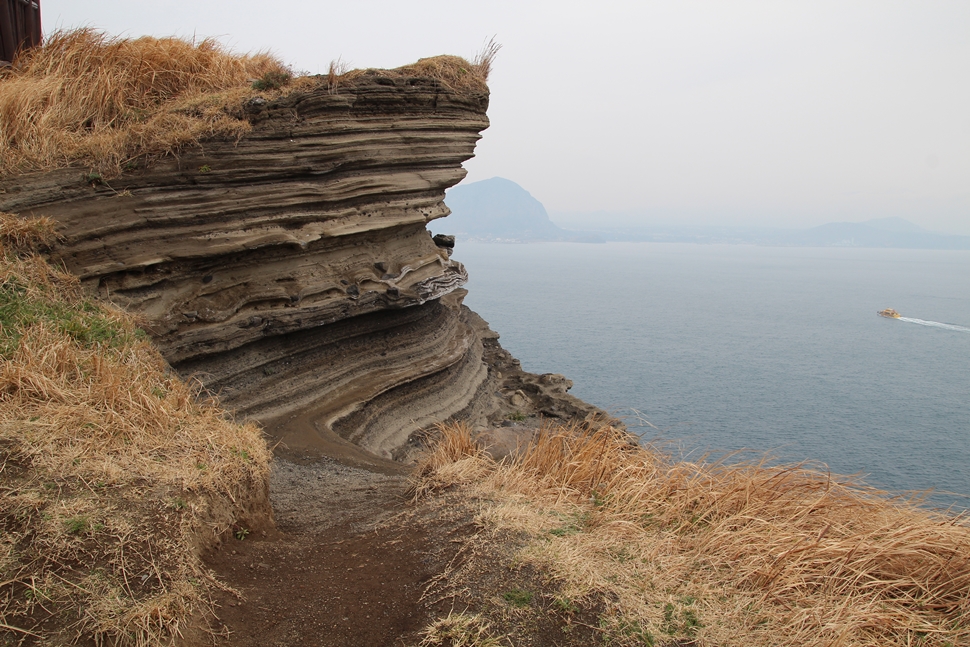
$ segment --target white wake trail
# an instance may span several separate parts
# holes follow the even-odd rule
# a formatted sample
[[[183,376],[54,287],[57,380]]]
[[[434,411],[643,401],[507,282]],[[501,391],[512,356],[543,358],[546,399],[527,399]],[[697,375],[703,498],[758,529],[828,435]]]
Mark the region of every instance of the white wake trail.
[[[905,322],[932,327],[961,332],[965,332],[970,333],[970,328],[956,325],[930,321],[927,321],[919,319],[904,317],[899,317],[898,320]]]

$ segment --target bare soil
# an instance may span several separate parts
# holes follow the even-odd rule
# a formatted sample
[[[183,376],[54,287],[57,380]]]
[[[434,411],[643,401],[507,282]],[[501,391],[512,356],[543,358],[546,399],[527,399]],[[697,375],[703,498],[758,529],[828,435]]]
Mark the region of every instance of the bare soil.
[[[331,457],[292,455],[275,459],[270,491],[279,530],[268,532],[252,532],[240,539],[230,539],[206,555],[206,563],[229,589],[215,595],[218,617],[210,623],[214,638],[197,642],[245,647],[291,645],[361,647],[420,644],[423,630],[436,619],[459,612],[481,613],[502,644],[548,646],[593,644],[601,639],[595,626],[600,609],[565,611],[556,607],[555,587],[537,574],[512,568],[515,537],[483,542],[483,530],[474,521],[475,502],[448,492],[416,504],[407,494],[407,476],[400,464],[374,459],[368,469],[344,464]],[[503,600],[503,593],[515,590],[534,591],[534,600],[522,608]]]
[[[334,645],[359,646],[404,644],[400,639],[413,635],[427,624],[428,612],[419,605],[425,584],[440,566],[427,555],[427,530],[410,522],[405,498],[406,478],[398,465],[382,465],[384,473],[343,465],[332,459],[318,458],[301,464],[278,457],[274,465],[270,491],[279,530],[272,533],[254,533],[227,542],[207,556],[206,562],[231,589],[216,596],[220,624],[214,628],[228,635],[222,643],[241,646],[296,645]]]

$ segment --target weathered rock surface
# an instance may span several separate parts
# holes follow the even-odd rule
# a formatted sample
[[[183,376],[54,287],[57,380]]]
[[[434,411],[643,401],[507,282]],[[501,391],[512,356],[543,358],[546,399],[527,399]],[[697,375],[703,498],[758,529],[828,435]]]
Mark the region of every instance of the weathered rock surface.
[[[141,315],[166,358],[179,373],[196,376],[242,417],[257,419],[288,446],[297,450],[348,441],[381,456],[407,456],[408,436],[434,422],[457,416],[480,426],[505,414],[508,395],[521,390],[530,400],[517,408],[546,415],[585,416],[595,409],[566,395],[561,382],[549,386],[518,371],[514,390],[504,384],[510,370],[489,369],[488,358],[501,360],[496,334],[461,304],[467,272],[449,256],[454,239],[432,240],[425,224],[448,214],[443,192],[463,178],[462,162],[471,157],[486,121],[487,92],[453,92],[434,79],[366,74],[335,91],[324,83],[273,102],[251,102],[245,109],[254,129],[239,141],[210,141],[199,148],[128,171],[108,182],[77,168],[0,180],[0,211],[55,217],[64,238],[51,253],[93,292]]]

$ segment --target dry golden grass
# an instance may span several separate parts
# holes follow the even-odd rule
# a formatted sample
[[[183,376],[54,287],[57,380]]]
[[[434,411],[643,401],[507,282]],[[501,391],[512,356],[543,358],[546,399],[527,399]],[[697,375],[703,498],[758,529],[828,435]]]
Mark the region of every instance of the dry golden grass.
[[[477,53],[473,60],[473,70],[483,81],[487,81],[491,73],[493,64],[502,46],[496,42],[494,35],[484,45],[481,51]]]
[[[210,38],[197,43],[175,38],[113,38],[90,28],[51,34],[42,45],[20,56],[13,67],[0,70],[0,177],[81,165],[106,178],[209,138],[239,138],[252,128],[243,111],[245,101],[256,96],[271,99],[286,91],[314,86],[322,81],[307,77],[293,80],[291,71],[270,54],[234,55]],[[455,56],[434,56],[394,70],[345,70],[338,59],[322,80],[331,90],[364,74],[432,77],[454,91],[487,91],[486,81],[499,47],[492,39],[472,63]]]
[[[147,645],[170,641],[192,616],[204,617],[209,609],[206,592],[215,584],[200,565],[199,549],[213,538],[230,530],[254,499],[265,493],[270,455],[257,427],[232,424],[219,408],[198,402],[198,390],[176,378],[126,314],[84,299],[76,278],[58,271],[21,247],[17,253],[7,246],[10,241],[46,240],[50,223],[26,221],[17,226],[0,217],[2,256],[0,263],[0,329],[2,360],[0,379],[0,629],[16,638],[38,634],[59,643],[78,637],[112,644]]]
[[[337,68],[332,69],[327,78],[329,87],[334,91],[341,86],[367,75],[373,75],[390,78],[410,77],[433,78],[446,88],[458,92],[485,92],[488,88],[486,81],[476,66],[460,56],[440,55],[432,57],[423,58],[412,64],[388,70],[378,69],[357,69],[338,75]]]
[[[501,643],[490,632],[489,623],[480,616],[475,614],[457,613],[451,611],[446,617],[438,619],[426,628],[422,633],[422,640],[417,647],[500,647]]]
[[[250,125],[242,116],[240,106],[246,97],[259,93],[252,86],[281,86],[290,78],[290,71],[269,54],[234,55],[209,38],[197,44],[176,38],[112,38],[90,29],[53,33],[43,45],[21,56],[13,67],[0,73],[0,176],[81,164],[108,175],[116,174],[125,165],[141,155],[164,154],[209,137],[236,137],[248,131]]]
[[[463,421],[447,425],[442,423],[436,424],[437,434],[433,451],[427,454],[417,468],[416,477],[412,483],[412,490],[416,500],[430,492],[458,484],[468,483],[486,474],[489,466],[479,459],[481,450],[472,438],[472,431]]]
[[[480,522],[491,529],[526,533],[531,539],[515,560],[538,568],[559,582],[562,596],[573,601],[606,601],[617,613],[601,618],[600,628],[621,645],[693,639],[700,645],[831,645],[854,646],[916,645],[955,646],[970,642],[970,526],[966,517],[933,512],[915,503],[808,466],[675,462],[660,451],[631,444],[630,437],[609,427],[545,428],[531,445],[510,460],[495,462],[482,451],[470,448],[467,428],[442,427],[440,444],[429,453],[415,488],[421,493],[459,484],[481,502]]]
[[[57,240],[56,224],[53,219],[46,217],[41,217],[30,219],[22,219],[13,214],[0,212],[0,243],[7,252],[18,254],[24,253],[28,254],[34,250],[47,248]]]
[[[445,87],[456,92],[488,92],[487,81],[492,69],[493,62],[502,46],[493,39],[489,40],[471,62],[461,57],[450,55],[442,55],[420,59],[415,63],[389,70],[381,70],[369,69],[344,71],[342,64],[339,60],[332,62],[327,77],[328,86],[333,92],[340,84],[365,75],[376,75],[386,77],[418,77],[435,79]]]

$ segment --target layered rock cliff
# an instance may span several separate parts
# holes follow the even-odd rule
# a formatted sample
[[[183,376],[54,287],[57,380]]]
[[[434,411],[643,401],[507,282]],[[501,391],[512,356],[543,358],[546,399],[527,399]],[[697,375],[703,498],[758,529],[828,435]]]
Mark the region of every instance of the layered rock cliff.
[[[467,419],[479,427],[513,409],[562,417],[584,417],[594,409],[567,395],[565,380],[523,374],[482,321],[461,305],[467,273],[429,234],[425,224],[448,214],[443,191],[461,180],[486,121],[487,91],[453,91],[436,79],[370,72],[336,89],[324,81],[272,102],[253,100],[243,107],[254,129],[238,141],[211,141],[175,157],[129,166],[122,176],[108,181],[79,167],[0,180],[0,210],[56,218],[62,237],[51,257],[79,276],[88,290],[144,317],[145,325],[172,366],[183,375],[194,375],[241,417],[258,419],[291,448],[312,447],[332,434],[382,456],[401,455],[412,433],[447,418]]]

